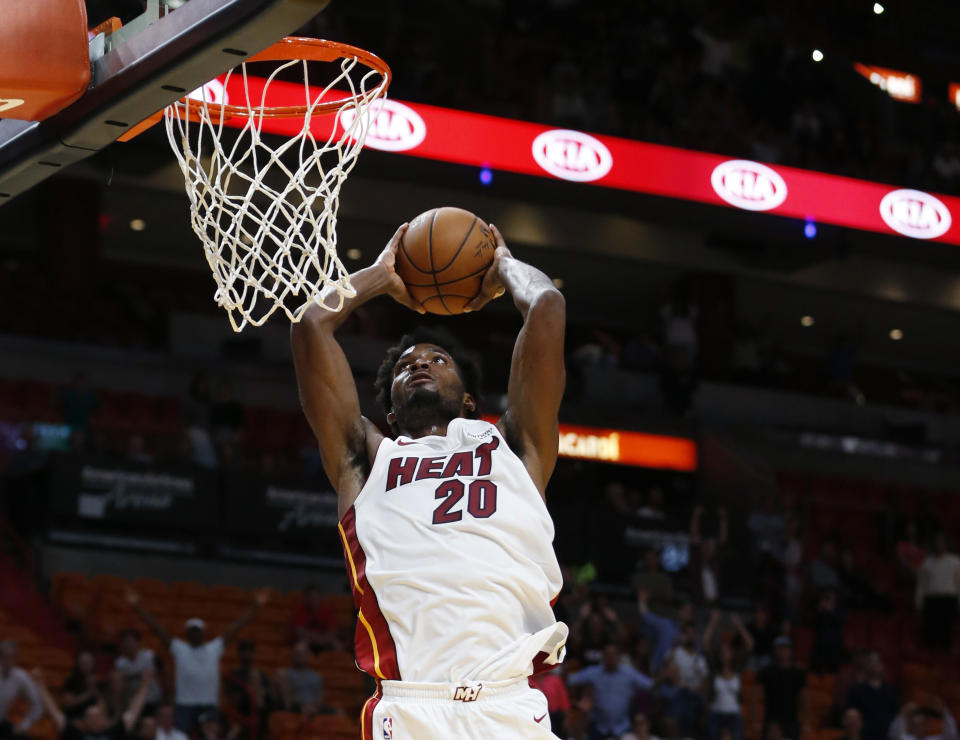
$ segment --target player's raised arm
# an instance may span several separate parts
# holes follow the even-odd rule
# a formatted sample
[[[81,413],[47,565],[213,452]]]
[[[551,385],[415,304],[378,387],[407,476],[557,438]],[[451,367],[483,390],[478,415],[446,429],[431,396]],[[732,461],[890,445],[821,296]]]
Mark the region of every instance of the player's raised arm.
[[[474,311],[505,290],[510,293],[523,318],[523,325],[514,347],[508,389],[507,409],[497,426],[521,458],[542,495],[555,466],[558,453],[558,413],[565,385],[564,350],[565,316],[565,301],[548,276],[536,268],[514,258],[509,251],[499,230],[491,224],[497,243],[495,259],[486,275],[480,296],[467,306]]]
[[[396,249],[408,224],[404,224],[397,231],[373,265],[351,275],[351,281],[357,293],[356,298],[346,299],[340,312],[329,311],[315,305],[310,307],[301,320],[291,325],[291,344],[301,403],[304,413],[318,441],[323,467],[338,495],[340,514],[344,513],[351,505],[364,484],[382,435],[376,427],[362,416],[356,386],[346,357],[333,333],[358,306],[379,295],[388,294],[411,309],[419,311],[394,269]]]

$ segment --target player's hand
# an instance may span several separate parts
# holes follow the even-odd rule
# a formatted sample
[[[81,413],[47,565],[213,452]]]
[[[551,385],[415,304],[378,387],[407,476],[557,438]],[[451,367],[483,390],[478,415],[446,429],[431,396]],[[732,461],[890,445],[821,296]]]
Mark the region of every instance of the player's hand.
[[[491,223],[489,227],[496,240],[496,248],[493,261],[485,273],[479,294],[465,306],[464,311],[468,312],[478,310],[491,301],[503,295],[506,289],[502,281],[499,270],[501,259],[512,257],[503,237],[495,225]]]
[[[374,264],[386,272],[387,285],[384,292],[390,296],[399,303],[422,315],[427,310],[410,295],[403,281],[396,271],[396,254],[403,236],[410,224],[404,223],[398,229],[378,257]]]

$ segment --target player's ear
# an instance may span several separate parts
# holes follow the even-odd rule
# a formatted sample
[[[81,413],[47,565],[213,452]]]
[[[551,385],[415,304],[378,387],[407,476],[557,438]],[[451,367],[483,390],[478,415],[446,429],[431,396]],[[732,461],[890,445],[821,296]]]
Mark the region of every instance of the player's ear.
[[[386,418],[388,425],[392,427],[395,423],[396,419],[396,415],[392,409],[391,411],[387,413]]]
[[[463,408],[468,411],[473,412],[477,410],[477,406],[476,401],[472,395],[466,392],[463,397],[463,403],[462,401]]]

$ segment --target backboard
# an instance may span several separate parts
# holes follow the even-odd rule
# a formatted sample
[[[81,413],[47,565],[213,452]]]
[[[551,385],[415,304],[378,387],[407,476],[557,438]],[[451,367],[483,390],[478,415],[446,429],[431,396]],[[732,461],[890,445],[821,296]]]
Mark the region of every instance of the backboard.
[[[160,110],[310,21],[329,4],[329,0],[145,0],[144,12],[128,20],[118,32],[91,39],[91,85],[84,95],[60,112],[41,122],[0,119],[0,206],[50,176],[110,145],[142,120]]]

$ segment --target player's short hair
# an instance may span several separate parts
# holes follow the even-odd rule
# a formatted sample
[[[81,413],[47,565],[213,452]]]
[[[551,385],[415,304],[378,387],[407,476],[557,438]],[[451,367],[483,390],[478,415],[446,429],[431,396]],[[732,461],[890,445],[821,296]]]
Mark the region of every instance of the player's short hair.
[[[389,348],[378,370],[375,381],[377,400],[386,416],[392,409],[391,391],[394,368],[398,359],[405,350],[417,344],[433,344],[445,350],[455,362],[466,392],[472,396],[476,403],[475,410],[466,412],[468,418],[477,419],[481,418],[480,406],[481,402],[480,393],[482,382],[482,375],[479,363],[453,336],[441,329],[423,327],[419,327],[403,336],[398,343]],[[391,425],[391,431],[397,435],[400,431],[395,425]]]

